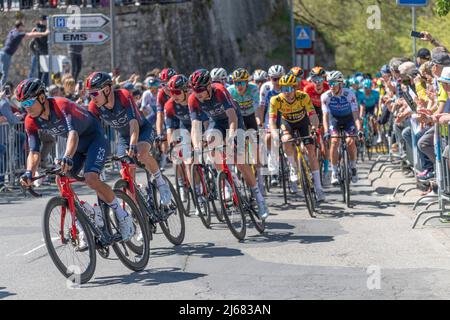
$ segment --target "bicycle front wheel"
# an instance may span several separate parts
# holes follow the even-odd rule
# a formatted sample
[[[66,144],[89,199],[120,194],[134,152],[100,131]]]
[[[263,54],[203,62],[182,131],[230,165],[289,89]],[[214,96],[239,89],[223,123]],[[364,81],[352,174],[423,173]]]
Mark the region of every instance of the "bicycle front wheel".
[[[42,225],[44,240],[50,257],[57,268],[65,277],[77,284],[83,284],[89,281],[93,277],[96,266],[96,249],[95,242],[84,214],[76,207],[75,217],[73,217],[68,207],[67,200],[61,197],[55,197],[50,200],[47,205],[42,220]]]
[[[306,165],[304,160],[303,162],[301,158],[300,163],[300,168],[301,172],[300,174],[301,184],[305,199],[305,201],[309,215],[313,218],[315,218],[316,217],[314,212],[315,210],[315,201],[313,193],[309,175],[309,169],[305,167]]]
[[[181,198],[182,193],[184,194],[185,198],[182,202],[184,213],[186,217],[190,217],[190,211],[191,197],[190,199],[191,191],[187,181],[186,171],[183,164],[181,164],[175,167],[175,175],[176,187],[177,193],[181,200],[182,196]],[[182,185],[180,185],[180,181],[184,181]],[[182,172],[181,176],[179,172],[180,171]]]
[[[205,181],[206,177],[205,178],[205,173],[201,165],[192,165],[192,178],[195,183],[199,183],[200,193],[194,192],[194,202],[195,206],[198,211],[200,219],[205,227],[209,229],[211,228],[211,212],[209,202],[208,200],[210,192],[209,191],[209,187]]]
[[[245,238],[246,230],[246,220],[242,208],[239,197],[237,196],[236,187],[233,181],[233,185],[229,183],[227,173],[221,171],[217,179],[217,183],[219,191],[219,196],[224,217],[228,227],[232,233],[238,240],[242,240]]]

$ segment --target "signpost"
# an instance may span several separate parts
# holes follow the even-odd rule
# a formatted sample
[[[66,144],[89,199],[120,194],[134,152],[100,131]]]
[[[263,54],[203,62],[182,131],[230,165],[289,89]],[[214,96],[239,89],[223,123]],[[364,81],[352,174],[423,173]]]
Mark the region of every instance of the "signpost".
[[[48,24],[50,33],[49,40],[49,65],[50,83],[51,85],[52,65],[53,65],[52,61],[51,44],[63,44],[68,45],[72,44],[87,45],[99,45],[103,44],[110,39],[110,35],[103,31],[102,28],[109,24],[110,18],[100,13],[98,14],[86,14],[58,15],[48,16]]]
[[[307,71],[312,69],[315,65],[314,43],[315,39],[315,32],[312,27],[308,26],[304,26],[298,25],[295,29],[295,37],[296,57],[294,65],[301,67]]]
[[[312,47],[312,30],[310,26],[297,26],[295,31],[296,45],[296,49],[308,49]]]
[[[416,7],[427,6],[428,4],[428,0],[397,0],[397,4],[401,6],[404,6],[411,7],[412,17],[412,30],[416,31]],[[416,46],[416,38],[412,36],[413,46],[413,52],[415,58],[416,56],[416,51],[417,53]]]

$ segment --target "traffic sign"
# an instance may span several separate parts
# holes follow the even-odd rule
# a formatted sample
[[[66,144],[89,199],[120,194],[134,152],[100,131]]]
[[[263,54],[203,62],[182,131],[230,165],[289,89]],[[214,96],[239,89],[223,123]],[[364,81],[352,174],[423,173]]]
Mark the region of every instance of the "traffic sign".
[[[312,46],[312,31],[311,27],[307,26],[297,26],[295,31],[296,43],[296,48],[299,49],[304,49],[311,48]]]
[[[428,4],[428,0],[397,0],[397,4],[403,6],[412,6],[416,7],[423,6],[427,6]]]
[[[102,44],[109,40],[110,36],[102,31],[96,31],[74,32],[62,32],[58,31],[54,33],[54,43],[57,44]]]
[[[108,24],[110,20],[109,17],[102,14],[84,14],[78,15],[74,14],[72,15],[54,15],[53,18],[54,23],[53,25],[54,29],[78,29],[97,28],[101,28]]]

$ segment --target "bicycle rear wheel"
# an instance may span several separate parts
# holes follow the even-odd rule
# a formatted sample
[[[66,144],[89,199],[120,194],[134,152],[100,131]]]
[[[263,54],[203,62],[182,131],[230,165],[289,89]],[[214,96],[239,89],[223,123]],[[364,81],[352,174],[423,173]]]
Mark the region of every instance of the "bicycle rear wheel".
[[[181,195],[183,192],[186,197],[186,198],[182,203],[184,211],[185,216],[188,217],[190,216],[191,202],[191,195],[194,196],[191,192],[191,188],[190,188],[188,183],[187,182],[186,170],[183,164],[180,164],[180,170],[178,168],[178,166],[175,166],[175,175],[176,187],[177,193],[181,201]],[[181,170],[184,176],[180,176],[180,175],[179,171],[180,171]],[[179,181],[182,180],[184,185],[180,185]]]
[[[197,195],[197,190],[194,194],[194,204],[199,214],[200,219],[205,227],[209,229],[211,228],[211,214],[209,202],[208,200],[210,192],[209,187],[205,180],[206,179],[205,174],[201,165],[192,165],[192,174],[191,174],[193,181],[197,181],[200,185],[201,193]]]
[[[172,199],[170,207],[171,211],[170,215],[163,221],[159,223],[163,232],[166,237],[172,244],[176,245],[180,245],[184,241],[185,233],[185,223],[184,218],[183,207],[174,187],[167,177],[163,176],[170,188],[172,195]],[[157,207],[161,216],[166,214],[163,210],[162,206],[160,205]],[[160,203],[159,197],[156,196],[155,198],[158,204]],[[156,186],[154,189],[157,190]]]
[[[94,239],[85,216],[78,207],[75,208],[76,230],[72,230],[72,216],[69,210],[66,199],[59,197],[54,197],[47,203],[42,220],[42,225],[44,240],[50,257],[57,268],[64,276],[77,284],[83,284],[89,281],[93,277],[96,266],[96,248]],[[82,237],[88,246],[85,250],[80,251],[78,250]]]
[[[114,190],[116,196],[121,204],[123,209],[131,215],[135,229],[135,234],[128,242],[117,242],[112,245],[114,251],[121,262],[129,269],[135,271],[140,271],[144,270],[148,263],[149,259],[150,246],[149,233],[147,228],[147,224],[143,216],[134,202],[126,193],[120,190]],[[110,208],[105,216],[107,221],[105,221],[110,233],[119,232],[118,222],[116,216]]]
[[[239,196],[237,196],[237,189],[233,181],[231,185],[228,180],[228,175],[224,172],[220,172],[217,179],[217,183],[219,191],[219,197],[221,202],[222,212],[224,213],[224,217],[228,227],[232,233],[238,240],[242,240],[245,238],[246,230],[246,221],[245,216],[243,212]]]
[[[280,165],[281,163],[280,170],[280,177],[281,179],[283,192],[284,202],[286,204],[288,203],[287,199],[287,195],[288,189],[287,182],[289,178],[289,171],[286,159],[284,155],[284,153],[281,146],[280,147]]]

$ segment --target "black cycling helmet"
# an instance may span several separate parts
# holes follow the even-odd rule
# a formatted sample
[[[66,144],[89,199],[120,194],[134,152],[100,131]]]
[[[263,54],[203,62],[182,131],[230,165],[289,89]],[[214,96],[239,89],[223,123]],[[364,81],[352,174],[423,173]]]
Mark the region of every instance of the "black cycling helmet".
[[[211,77],[209,71],[205,69],[200,69],[196,71],[190,76],[189,80],[192,87],[194,89],[200,88],[208,86],[211,82]]]
[[[40,93],[45,93],[45,84],[40,80],[36,78],[30,78],[20,82],[16,89],[15,94],[18,101],[21,102],[37,97]]]
[[[87,77],[85,86],[86,90],[91,91],[99,90],[104,88],[107,85],[112,85],[112,79],[110,75],[108,73],[104,72],[93,72]]]

